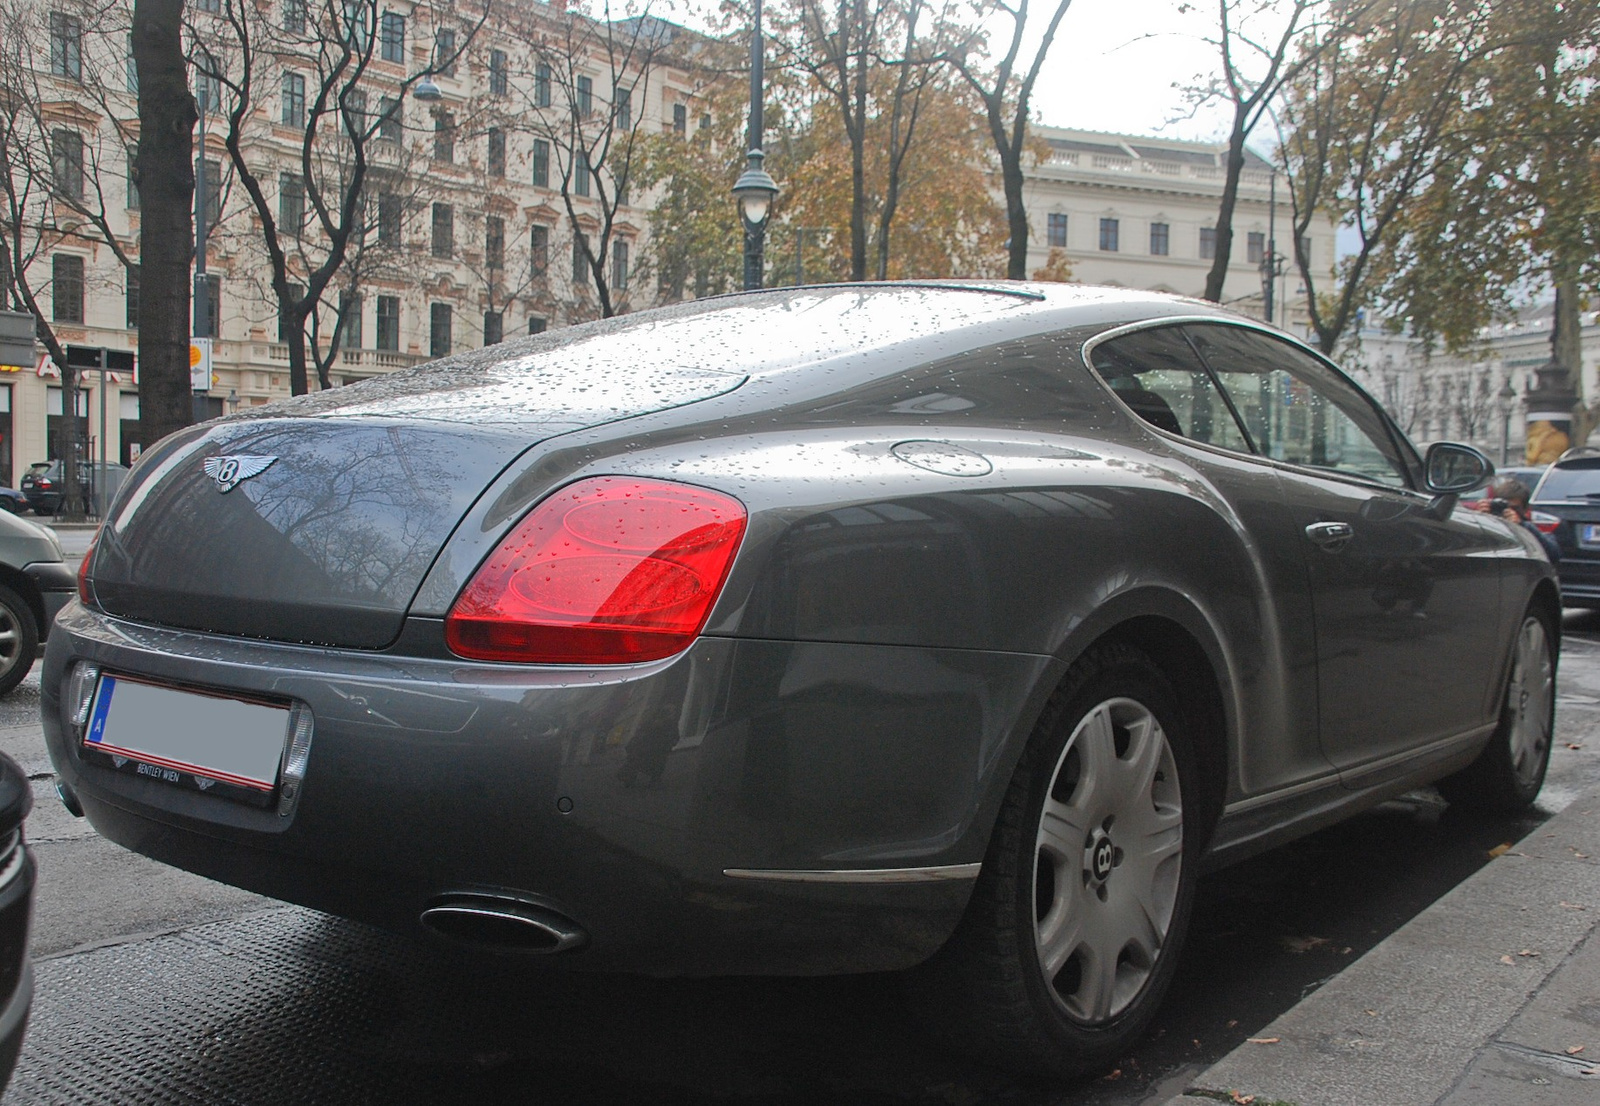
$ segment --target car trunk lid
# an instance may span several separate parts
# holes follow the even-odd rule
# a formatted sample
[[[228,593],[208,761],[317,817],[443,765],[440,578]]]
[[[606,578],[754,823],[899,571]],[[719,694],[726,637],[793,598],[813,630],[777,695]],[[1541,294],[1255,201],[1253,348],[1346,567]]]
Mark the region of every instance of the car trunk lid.
[[[521,452],[558,434],[686,404],[731,391],[746,379],[736,374],[670,366],[634,367],[625,372],[593,362],[554,367],[547,358],[528,358],[487,366],[428,368],[358,388],[332,390],[268,408],[265,416],[224,420],[170,439],[141,462],[111,510],[90,566],[96,600],[108,613],[132,619],[216,633],[345,647],[380,648],[395,640],[418,584],[473,501]]]

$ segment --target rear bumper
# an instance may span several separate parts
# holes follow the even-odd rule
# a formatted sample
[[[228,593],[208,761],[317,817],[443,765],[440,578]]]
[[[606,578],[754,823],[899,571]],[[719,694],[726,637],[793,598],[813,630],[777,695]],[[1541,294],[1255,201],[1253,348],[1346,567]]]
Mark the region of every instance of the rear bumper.
[[[809,973],[885,970],[910,966],[936,951],[960,920],[1012,758],[1008,742],[1031,710],[1049,658],[952,650],[705,638],[673,660],[613,670],[526,668],[275,645],[161,629],[108,618],[73,604],[63,614],[45,657],[43,719],[51,757],[99,833],[147,856],[252,890],[403,932],[417,932],[422,910],[451,895],[506,895],[576,920],[590,940],[551,959],[572,967],[668,974]],[[81,656],[114,671],[221,689],[291,697],[310,707],[316,724],[300,803],[288,817],[89,762],[61,721],[60,688],[69,664]]]

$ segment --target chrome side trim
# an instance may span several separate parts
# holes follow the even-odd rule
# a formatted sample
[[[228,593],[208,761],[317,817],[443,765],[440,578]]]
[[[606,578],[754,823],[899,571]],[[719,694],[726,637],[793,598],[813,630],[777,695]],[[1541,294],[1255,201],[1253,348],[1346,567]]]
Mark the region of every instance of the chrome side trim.
[[[1247,812],[1256,808],[1318,790],[1331,788],[1338,789],[1341,785],[1341,779],[1336,771],[1329,771],[1323,775],[1275,790],[1235,801],[1226,805],[1223,812],[1224,817]]]
[[[975,879],[980,873],[981,863],[903,868],[820,870],[789,870],[725,869],[723,874],[730,878],[790,882],[844,884],[872,884],[917,883]]]

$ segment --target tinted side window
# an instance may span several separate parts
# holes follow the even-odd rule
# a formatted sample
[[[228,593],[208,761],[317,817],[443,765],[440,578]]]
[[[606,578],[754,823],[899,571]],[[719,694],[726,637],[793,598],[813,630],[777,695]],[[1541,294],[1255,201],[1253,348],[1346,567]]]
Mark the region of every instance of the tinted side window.
[[[1316,359],[1286,343],[1258,332],[1227,326],[1190,325],[1186,329],[1244,419],[1258,453],[1293,464],[1351,474],[1395,486],[1410,487],[1408,468],[1375,406],[1359,390]]]
[[[1124,403],[1153,426],[1194,440],[1245,453],[1250,448],[1210,374],[1176,326],[1138,331],[1100,344],[1090,353],[1093,367]]]

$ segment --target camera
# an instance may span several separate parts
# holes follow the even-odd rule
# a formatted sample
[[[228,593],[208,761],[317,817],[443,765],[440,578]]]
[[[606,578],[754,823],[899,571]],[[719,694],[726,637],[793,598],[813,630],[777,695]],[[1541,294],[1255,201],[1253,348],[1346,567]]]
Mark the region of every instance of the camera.
[[[1487,507],[1488,513],[1497,516],[1501,515],[1510,508],[1510,504],[1508,500],[1501,498],[1492,498],[1489,502]]]

